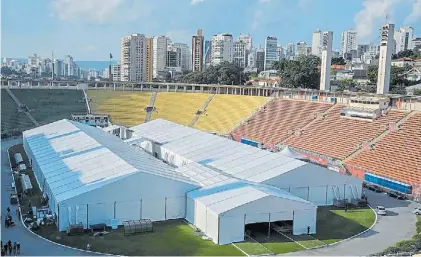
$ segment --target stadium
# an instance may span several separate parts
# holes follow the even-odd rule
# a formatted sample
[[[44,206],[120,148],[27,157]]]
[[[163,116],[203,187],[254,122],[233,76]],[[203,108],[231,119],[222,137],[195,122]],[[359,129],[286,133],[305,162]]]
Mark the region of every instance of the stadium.
[[[73,82],[50,85],[32,85],[9,81],[2,89],[2,138],[23,133],[23,147],[39,188],[56,218],[57,229],[64,232],[70,225],[81,223],[84,229],[94,224],[104,223],[108,226],[121,225],[124,221],[147,219],[154,222],[183,219],[215,245],[227,245],[247,241],[247,231],[255,229],[252,224],[263,224],[270,235],[271,229],[289,227],[291,241],[299,241],[300,235],[317,234],[320,209],[329,206],[343,207],[345,203],[358,205],[363,193],[363,182],[416,200],[420,198],[421,163],[421,98],[393,95],[384,96],[292,89],[237,86],[147,83],[143,84],[115,83],[77,84]],[[262,243],[263,247],[271,253],[279,253],[268,246]]]

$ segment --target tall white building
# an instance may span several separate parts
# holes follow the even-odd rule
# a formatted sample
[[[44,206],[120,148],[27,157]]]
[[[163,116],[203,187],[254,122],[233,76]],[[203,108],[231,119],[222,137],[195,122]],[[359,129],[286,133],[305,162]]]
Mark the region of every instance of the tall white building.
[[[141,34],[130,34],[132,35],[125,36],[121,38],[121,81],[134,81],[141,82],[147,80],[146,73],[146,68],[147,46],[146,39],[145,35]]]
[[[247,67],[252,68],[256,68],[256,51],[257,50],[253,49],[249,52],[247,60]]]
[[[399,30],[394,32],[394,39],[396,43],[396,48],[395,53],[399,53],[400,51],[409,50],[413,50],[414,48],[414,44],[413,40],[414,36],[414,31],[412,27],[401,27]]]
[[[330,90],[330,78],[332,53],[333,33],[332,31],[325,31],[327,32],[323,32],[321,50],[322,51],[321,56],[321,75],[320,86],[320,90],[324,91],[325,90]]]
[[[152,56],[153,60],[152,61],[152,68],[153,78],[159,77],[158,76],[159,72],[164,71],[166,67],[167,59],[167,54],[168,38],[164,36],[154,36],[152,40],[153,48]]]
[[[357,51],[357,32],[353,30],[347,30],[342,33],[341,44],[341,56],[343,57],[346,55],[344,54],[350,53],[354,50]]]
[[[278,38],[269,36],[265,38],[265,55],[264,66],[264,70],[270,70],[272,67],[272,63],[275,61],[277,61],[277,39]]]
[[[311,51],[311,54],[316,56],[321,57],[322,37],[323,39],[321,30],[317,29],[317,30],[313,32]]]
[[[211,46],[211,65],[215,66],[220,64],[225,61],[229,62],[233,62],[233,44],[234,44],[232,35],[230,34],[217,34],[212,37]]]
[[[172,46],[174,48],[180,49],[181,53],[180,59],[181,67],[182,70],[189,70],[191,69],[191,65],[190,49],[188,45],[183,43],[173,43]]]
[[[380,44],[379,66],[378,70],[377,89],[377,94],[387,94],[389,91],[390,81],[391,61],[394,45],[394,24],[387,24],[382,27],[381,41]]]
[[[238,41],[241,42],[245,43],[246,45],[246,49],[247,51],[251,51],[252,49],[252,37],[248,34],[240,34]]]
[[[301,41],[297,43],[296,54],[295,56],[297,57],[302,56],[306,56],[307,54],[307,43],[305,41]]]
[[[237,41],[233,43],[233,62],[236,66],[241,68],[245,68],[247,64],[247,45],[245,42]]]
[[[121,65],[120,61],[116,63],[111,66],[111,70],[112,80],[115,81],[120,81],[121,77]]]

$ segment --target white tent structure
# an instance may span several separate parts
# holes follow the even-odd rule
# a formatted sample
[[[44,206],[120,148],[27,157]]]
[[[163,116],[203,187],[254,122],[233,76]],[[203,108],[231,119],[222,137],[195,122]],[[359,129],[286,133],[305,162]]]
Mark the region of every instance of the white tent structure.
[[[100,129],[68,120],[62,120],[23,132],[23,145],[31,163],[35,176],[40,188],[49,197],[49,207],[57,216],[58,227],[60,231],[66,230],[68,225],[82,222],[85,228],[92,224],[103,223],[110,225],[115,222],[119,224],[126,220],[150,219],[154,221],[181,218],[185,218],[186,193],[200,187],[200,184],[178,172],[168,165],[139,149],[126,144],[120,139]]]
[[[128,143],[142,148],[156,157],[172,165],[179,167],[194,162],[213,169],[227,175],[254,183],[261,183],[277,187],[318,205],[332,205],[335,200],[361,198],[362,181],[356,178],[338,173],[317,165],[305,162],[277,153],[273,153],[243,144],[224,138],[161,119],[157,119],[131,128],[133,134]]]
[[[300,154],[293,150],[288,146],[286,146],[280,153],[284,155],[285,156],[296,159],[301,160],[306,160],[309,159],[305,156],[301,154]]]
[[[316,226],[317,206],[309,202],[280,189],[266,185],[253,183],[230,177],[196,163],[190,163],[177,169],[177,171],[195,180],[204,187],[187,193],[186,220],[197,227],[209,237],[217,244],[228,244],[234,242],[244,241],[245,235],[245,227],[247,224],[262,223],[271,223],[279,221],[291,221],[293,225],[292,232],[297,235],[307,233],[307,228],[310,228],[310,233],[316,233]]]

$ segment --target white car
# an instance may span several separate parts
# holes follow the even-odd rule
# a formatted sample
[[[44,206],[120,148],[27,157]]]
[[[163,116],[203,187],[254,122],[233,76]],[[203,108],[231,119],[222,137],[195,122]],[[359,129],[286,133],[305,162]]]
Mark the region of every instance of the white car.
[[[386,211],[385,207],[381,206],[377,206],[376,211],[378,215],[386,216],[384,215],[386,215]]]
[[[416,208],[411,212],[417,215],[421,215],[421,208]]]

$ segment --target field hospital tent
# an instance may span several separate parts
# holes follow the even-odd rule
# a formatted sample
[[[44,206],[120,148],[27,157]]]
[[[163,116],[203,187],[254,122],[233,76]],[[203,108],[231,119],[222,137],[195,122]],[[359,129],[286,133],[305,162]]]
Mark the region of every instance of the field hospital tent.
[[[350,200],[361,197],[362,181],[356,178],[339,173],[317,165],[292,158],[279,153],[274,153],[201,131],[162,119],[158,119],[131,128],[133,135],[127,143],[144,149],[152,155],[172,165],[179,167],[194,162],[211,168],[238,179],[245,180],[255,183],[261,183],[277,187],[318,205],[332,205],[335,199],[346,199]]]
[[[293,223],[292,230],[293,234],[298,235],[307,233],[307,228],[310,228],[311,233],[316,233],[316,226],[317,206],[309,202],[280,189],[262,184],[258,184],[230,177],[212,169],[196,163],[190,163],[175,170],[202,184],[202,188],[192,191],[187,194],[186,220],[197,227],[217,244],[228,244],[234,242],[244,241],[245,235],[245,226],[249,224],[262,223],[273,223],[279,221],[289,221]]]
[[[151,156],[140,149],[130,146],[117,137],[97,128],[71,121],[65,119],[23,132],[23,144],[32,166],[37,181],[41,191],[48,195],[50,208],[57,217],[58,228],[62,231],[66,229],[68,225],[82,222],[85,228],[91,224],[104,223],[110,226],[112,221],[118,224],[126,220],[150,219],[154,221],[181,218],[185,217],[186,193],[200,187],[198,183],[177,172],[173,168]]]

